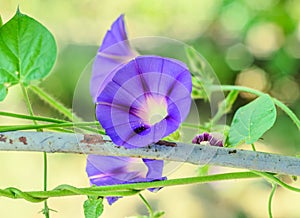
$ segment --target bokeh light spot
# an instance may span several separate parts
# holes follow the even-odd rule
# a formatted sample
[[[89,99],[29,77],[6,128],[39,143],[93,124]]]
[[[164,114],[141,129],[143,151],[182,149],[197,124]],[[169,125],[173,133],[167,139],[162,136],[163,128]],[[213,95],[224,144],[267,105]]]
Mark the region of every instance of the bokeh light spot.
[[[253,62],[253,57],[246,47],[243,44],[239,43],[238,43],[229,48],[226,54],[226,61],[229,66],[232,70],[242,70],[249,67]]]
[[[256,89],[257,90],[265,92],[268,90],[269,86],[269,84],[266,72],[263,70],[259,68],[255,67],[256,68],[250,68],[245,70],[238,74],[235,84],[238,85],[244,86]],[[240,94],[243,98],[252,99],[256,97],[255,95],[249,93],[241,92]]]
[[[225,8],[224,8],[220,17],[221,24],[223,25],[226,30],[235,32],[236,30],[238,35],[239,34],[238,31],[239,31],[245,26],[249,19],[249,14],[247,8],[241,3],[237,1],[232,3]]]
[[[300,94],[299,85],[293,78],[288,77],[284,77],[279,79],[274,82],[271,92],[272,95],[285,103],[290,104],[297,100],[298,99]]]
[[[246,38],[246,43],[248,47],[252,54],[259,58],[265,58],[269,57],[272,53],[280,48],[284,41],[284,35],[282,30],[281,27],[280,27],[273,23],[262,23],[252,27],[248,32]]]

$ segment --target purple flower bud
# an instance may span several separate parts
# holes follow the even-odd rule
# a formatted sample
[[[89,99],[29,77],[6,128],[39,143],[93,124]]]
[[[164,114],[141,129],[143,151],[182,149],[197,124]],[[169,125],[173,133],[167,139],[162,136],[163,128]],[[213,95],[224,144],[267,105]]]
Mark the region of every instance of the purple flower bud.
[[[105,86],[111,79],[116,71],[122,64],[126,63],[131,59],[138,55],[136,51],[132,49],[129,44],[124,21],[124,15],[120,15],[116,21],[112,24],[111,29],[107,32],[101,45],[99,49],[93,65],[92,75],[90,83],[90,92],[92,97],[95,103],[97,97],[102,90]]]
[[[205,132],[196,136],[195,137],[192,141],[192,143],[197,144],[201,144],[201,142],[208,142],[210,146],[211,145],[214,146],[223,147],[223,135],[222,135],[219,133],[209,133]]]

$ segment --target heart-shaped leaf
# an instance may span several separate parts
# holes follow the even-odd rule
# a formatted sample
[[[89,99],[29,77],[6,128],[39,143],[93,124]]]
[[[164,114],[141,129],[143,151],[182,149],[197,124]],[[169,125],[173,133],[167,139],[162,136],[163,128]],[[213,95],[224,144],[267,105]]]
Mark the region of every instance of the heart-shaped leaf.
[[[245,106],[239,108],[235,114],[233,118],[229,132],[228,139],[228,143],[230,147],[236,146],[242,143],[250,144],[256,141],[268,130],[272,127],[276,119],[276,108],[270,96],[266,94],[259,97]]]
[[[88,200],[85,201],[83,206],[84,208],[84,212],[85,218],[96,218],[100,217],[103,212],[103,198],[98,198],[94,196],[90,196],[89,195]]]
[[[0,84],[8,87],[21,82],[24,85],[28,85],[33,80],[38,80],[42,79],[48,75],[55,62],[57,50],[55,41],[53,35],[41,24],[29,16],[22,14],[18,9],[15,16],[2,26],[0,28]]]

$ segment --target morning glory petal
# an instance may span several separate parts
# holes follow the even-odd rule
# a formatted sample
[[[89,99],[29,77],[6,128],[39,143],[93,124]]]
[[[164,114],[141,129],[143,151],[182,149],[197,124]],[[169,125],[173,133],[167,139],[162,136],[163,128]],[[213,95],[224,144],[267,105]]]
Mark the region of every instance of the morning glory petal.
[[[124,15],[121,15],[112,25],[110,30],[106,34],[104,38],[103,42],[98,51],[97,55],[93,64],[92,75],[90,85],[90,92],[92,97],[95,103],[98,94],[102,91],[104,87],[111,79],[116,71],[122,64],[126,63],[131,59],[137,55],[137,52],[131,49],[128,39],[125,26],[124,19]]]
[[[153,160],[136,158],[124,157],[118,157],[95,155],[88,155],[86,169],[87,174],[89,178],[91,185],[104,186],[109,185],[124,184],[140,182],[145,182],[161,180],[167,179],[164,177],[162,177],[163,166],[164,164],[162,160]],[[111,204],[115,202],[119,197],[107,197],[108,203]],[[150,189],[151,191],[155,191],[157,189]]]
[[[154,180],[161,178],[163,169],[164,161],[162,160],[143,159],[143,161],[146,165],[148,167],[147,178]]]

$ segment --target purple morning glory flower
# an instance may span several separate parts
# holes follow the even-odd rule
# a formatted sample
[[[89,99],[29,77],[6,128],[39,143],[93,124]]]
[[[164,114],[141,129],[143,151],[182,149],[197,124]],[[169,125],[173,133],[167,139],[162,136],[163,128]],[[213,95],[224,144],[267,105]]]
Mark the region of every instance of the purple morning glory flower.
[[[155,160],[135,158],[125,157],[115,157],[95,155],[89,155],[87,161],[86,171],[90,180],[90,183],[99,186],[111,185],[132,183],[139,182],[144,182],[162,180],[167,179],[164,177],[162,177],[163,161],[161,160]],[[108,202],[110,205],[116,201],[119,197],[107,197]],[[148,189],[151,191],[155,191],[159,189],[155,188],[153,189]]]
[[[90,92],[92,97],[95,102],[98,95],[103,89],[107,82],[110,81],[113,76],[116,69],[126,63],[131,59],[137,56],[137,52],[132,49],[129,44],[125,26],[124,19],[124,15],[121,15],[112,25],[110,30],[106,34],[102,43],[99,49],[93,65],[92,76],[90,82]]]
[[[192,141],[192,143],[196,144],[200,144],[202,142],[208,142],[210,146],[211,145],[214,146],[223,147],[223,136],[221,134],[215,133],[209,133],[205,132],[196,136],[195,137]]]
[[[124,21],[124,17],[122,14],[112,25],[110,30],[106,34],[94,62],[92,76],[90,84],[90,92],[96,105],[96,117],[111,138],[114,143],[129,148],[144,146],[157,141],[173,132],[178,128],[180,124],[188,115],[191,103],[191,93],[192,85],[190,73],[186,65],[178,60],[156,56],[137,56],[137,52],[132,49],[129,44]]]
[[[190,97],[192,86],[190,73],[187,67],[182,63],[173,59],[156,56],[140,56],[135,58],[119,69],[97,98],[96,103],[96,113],[97,119],[115,144],[130,148],[146,146],[159,140],[175,131],[181,123],[188,115],[191,103],[191,97]]]

